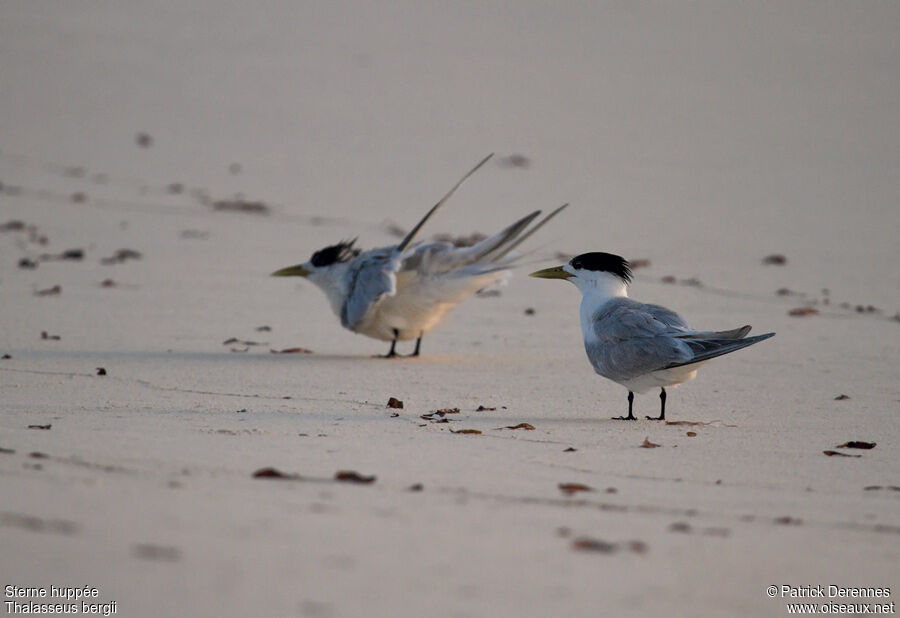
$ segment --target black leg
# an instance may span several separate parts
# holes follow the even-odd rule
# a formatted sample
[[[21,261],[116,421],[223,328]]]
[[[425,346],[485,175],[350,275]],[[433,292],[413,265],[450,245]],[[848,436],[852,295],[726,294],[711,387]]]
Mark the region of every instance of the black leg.
[[[613,420],[636,420],[636,417],[633,416],[632,409],[633,402],[634,396],[633,392],[629,391],[628,396],[628,401],[629,407],[628,411],[628,415],[626,418],[625,416],[613,417]]]
[[[653,417],[647,416],[646,418],[650,420],[665,421],[665,404],[667,395],[665,389],[661,388],[660,398],[661,404],[661,411],[659,417]]]
[[[398,356],[395,350],[395,347],[397,342],[397,338],[399,334],[398,330],[394,328],[394,338],[391,345],[389,352],[385,355],[379,355],[378,358],[394,358]]]
[[[422,339],[422,336],[421,336],[417,338],[416,345],[413,353],[408,356],[412,357],[418,357],[420,354],[420,347]]]

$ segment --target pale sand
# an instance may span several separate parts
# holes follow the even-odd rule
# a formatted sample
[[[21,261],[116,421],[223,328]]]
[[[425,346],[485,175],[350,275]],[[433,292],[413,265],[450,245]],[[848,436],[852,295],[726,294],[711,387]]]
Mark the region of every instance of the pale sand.
[[[0,224],[15,218],[38,226],[50,244],[29,244],[26,233],[0,233],[0,356],[0,446],[15,453],[0,453],[0,585],[93,587],[124,616],[781,616],[787,599],[766,597],[767,585],[898,586],[900,482],[900,324],[889,319],[900,309],[898,47],[900,8],[890,3],[786,3],[758,6],[616,4],[554,8],[538,1],[462,9],[406,3],[382,11],[340,2],[301,11],[291,2],[250,4],[226,11],[207,1],[147,7],[142,3],[35,3],[21,0],[0,7],[0,182],[23,189],[0,194]],[[341,330],[321,294],[306,282],[266,277],[327,243],[357,235],[365,247],[392,242],[385,220],[409,227],[472,163],[492,151],[530,157],[527,170],[492,164],[471,179],[425,232],[490,232],[535,208],[573,205],[529,244],[538,251],[498,297],[472,299],[423,343],[424,359],[389,362],[370,358],[388,346]],[[610,421],[626,410],[625,390],[592,374],[581,346],[574,286],[524,277],[533,268],[560,263],[553,253],[604,250],[653,261],[633,285],[633,297],[672,306],[698,327],[731,328],[746,323],[778,337],[705,366],[696,381],[669,393],[670,419],[711,423],[696,427]],[[274,206],[270,216],[217,212],[164,188],[176,180],[224,199],[238,191]],[[21,257],[84,248],[82,262],[42,262],[35,271],[16,267]],[[338,469],[378,476],[370,486],[327,483]],[[832,301],[817,317],[788,317],[788,310],[824,296]],[[572,549],[579,536],[621,544],[610,554]],[[141,251],[143,259],[108,266],[98,263],[121,247]],[[254,480],[253,471],[271,465],[304,481]],[[420,414],[459,406],[450,424],[427,423]],[[231,337],[268,343],[241,354],[221,342]],[[872,451],[833,449],[850,439],[878,442]],[[659,283],[665,275],[700,279],[704,288]],[[584,483],[596,491],[565,497],[558,483]],[[637,397],[636,414],[656,414],[658,399]],[[313,355],[272,355],[268,349],[310,347]],[[875,305],[882,313],[858,314],[839,303]],[[786,267],[760,264],[772,252],[788,256]],[[391,395],[406,403],[397,418],[384,405]],[[150,149],[134,144],[141,130],[155,138]],[[83,166],[85,178],[66,176],[64,166]],[[776,297],[783,286],[808,296]],[[59,284],[58,297],[32,294]],[[863,457],[826,457],[828,448]],[[498,429],[529,422],[535,431]],[[661,448],[639,449],[646,436]]]

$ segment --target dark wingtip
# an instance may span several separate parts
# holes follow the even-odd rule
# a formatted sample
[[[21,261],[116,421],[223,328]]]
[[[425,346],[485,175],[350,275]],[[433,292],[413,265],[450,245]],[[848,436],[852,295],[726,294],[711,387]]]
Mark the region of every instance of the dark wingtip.
[[[777,333],[772,332],[758,335],[744,339],[744,341],[749,342],[748,345],[762,341],[773,337]]]

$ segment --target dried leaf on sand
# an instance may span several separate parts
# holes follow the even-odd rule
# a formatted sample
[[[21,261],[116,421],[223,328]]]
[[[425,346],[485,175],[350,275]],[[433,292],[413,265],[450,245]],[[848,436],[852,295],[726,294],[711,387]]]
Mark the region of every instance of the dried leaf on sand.
[[[579,483],[561,483],[557,486],[563,493],[567,495],[571,495],[575,494],[579,492],[589,492],[595,490],[589,486]]]
[[[529,430],[535,430],[535,427],[533,425],[526,423],[520,423],[516,425],[508,426],[501,428],[497,429],[504,429],[516,430],[520,429]]]
[[[222,342],[223,345],[227,345],[236,344],[246,346],[263,346],[268,344],[264,342],[258,342],[250,340],[242,340],[232,337]]]
[[[231,200],[219,200],[212,203],[213,209],[217,211],[223,211],[238,212],[254,214],[266,215],[270,213],[270,207],[260,201],[251,201],[240,199],[235,199]]]
[[[858,441],[849,441],[844,443],[837,446],[836,448],[866,449],[866,450],[875,448],[876,443],[872,442]]]
[[[301,480],[301,476],[297,474],[290,474],[282,472],[272,467],[266,467],[255,471],[252,475],[253,478],[275,479],[286,480]]]
[[[788,315],[796,317],[804,317],[816,315],[820,312],[817,309],[809,307],[800,307],[789,310]]]
[[[377,476],[366,476],[354,471],[337,471],[334,477],[335,481],[359,484],[370,484],[375,482]]]
[[[632,540],[624,542],[615,543],[589,537],[582,536],[573,540],[571,546],[573,550],[577,551],[592,552],[606,554],[611,554],[621,550],[626,550],[638,554],[644,554],[648,551],[648,547],[645,542],[638,540]]]
[[[619,550],[618,544],[588,537],[579,537],[572,541],[572,550],[611,554]]]

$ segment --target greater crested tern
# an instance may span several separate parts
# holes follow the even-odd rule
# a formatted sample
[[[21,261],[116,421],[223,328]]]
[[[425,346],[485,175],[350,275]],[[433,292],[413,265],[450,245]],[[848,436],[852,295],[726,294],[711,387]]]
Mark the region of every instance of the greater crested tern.
[[[444,197],[434,205],[399,244],[363,251],[354,247],[356,239],[340,242],[315,252],[307,262],[278,270],[272,276],[304,276],[324,292],[344,328],[376,339],[392,342],[385,359],[398,356],[395,350],[397,341],[416,339],[415,351],[409,356],[419,356],[422,337],[438,325],[453,308],[482,289],[507,279],[510,268],[519,256],[511,252],[568,205],[563,205],[529,228],[530,224],[542,213],[538,210],[515,222],[499,232],[471,246],[459,247],[447,242],[412,243],[428,219],[448,200],[464,181],[487,162],[494,155],[488,155],[458,181]]]
[[[628,416],[615,416],[613,420],[635,420],[632,410],[634,394],[659,387],[661,405],[659,417],[645,417],[651,420],[665,420],[666,387],[680,384],[694,378],[701,364],[713,358],[733,352],[774,336],[774,332],[747,338],[751,325],[727,331],[698,331],[690,329],[682,317],[669,309],[658,305],[641,303],[627,297],[627,291],[632,275],[629,263],[620,256],[595,251],[577,256],[564,265],[530,273],[532,277],[570,280],[583,293],[580,311],[582,331],[587,355],[596,373],[628,388]]]

